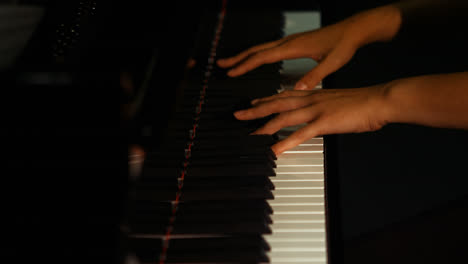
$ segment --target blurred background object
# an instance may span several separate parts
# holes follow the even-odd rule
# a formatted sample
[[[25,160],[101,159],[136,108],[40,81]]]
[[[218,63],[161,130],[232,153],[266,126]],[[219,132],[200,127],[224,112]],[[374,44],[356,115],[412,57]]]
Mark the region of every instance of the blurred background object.
[[[12,66],[15,60],[23,50],[39,23],[44,14],[44,9],[42,6],[30,4],[20,4],[20,1],[5,1],[0,1],[0,40],[1,38],[0,47],[0,71]]]

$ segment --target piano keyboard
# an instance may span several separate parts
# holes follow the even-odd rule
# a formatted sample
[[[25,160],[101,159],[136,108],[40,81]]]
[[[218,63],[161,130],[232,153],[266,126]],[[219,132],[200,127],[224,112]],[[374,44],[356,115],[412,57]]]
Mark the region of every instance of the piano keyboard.
[[[229,35],[229,25],[236,24],[238,20],[230,20],[225,4],[214,29],[215,34],[206,64],[202,64],[201,83],[185,86],[182,105],[169,129],[169,136],[158,149],[147,153],[131,196],[127,229],[131,248],[138,263],[327,263],[325,221],[323,151],[323,138],[314,138],[276,157],[269,147],[294,131],[297,127],[284,128],[273,136],[269,135],[249,136],[269,119],[242,121],[235,120],[232,114],[234,110],[245,107],[251,99],[270,95],[281,90],[279,83],[279,69],[277,64],[267,65],[235,80],[218,77],[224,73],[214,65],[214,56],[228,51]],[[269,39],[257,39],[260,44]]]
[[[271,247],[271,252],[268,254],[272,263],[327,263],[326,238],[325,215],[325,207],[323,147],[323,138],[313,138],[279,156],[276,162],[276,177],[271,177],[275,187],[273,194],[275,198],[268,201],[273,210],[271,227],[272,234],[264,236]],[[285,137],[295,131],[298,127],[292,127],[279,131],[280,138]]]

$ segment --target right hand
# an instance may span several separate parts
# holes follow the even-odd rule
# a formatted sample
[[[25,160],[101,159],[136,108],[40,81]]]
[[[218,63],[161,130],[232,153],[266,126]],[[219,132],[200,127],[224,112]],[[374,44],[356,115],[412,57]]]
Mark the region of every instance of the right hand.
[[[394,113],[394,106],[389,103],[389,91],[393,88],[395,81],[390,83],[361,88],[345,89],[323,89],[308,91],[287,91],[267,97],[258,99],[252,101],[252,107],[235,112],[234,116],[239,120],[251,120],[268,116],[272,114],[278,114],[263,126],[251,134],[273,134],[285,127],[307,123],[307,125],[296,131],[286,138],[278,142],[271,147],[276,155],[294,147],[307,140],[314,137],[332,134],[353,133],[365,132],[378,130],[392,120]]]
[[[337,70],[348,62],[353,56],[358,48],[370,42],[382,40],[386,40],[396,34],[394,27],[399,28],[400,18],[399,12],[397,8],[390,6],[384,6],[359,13],[335,24],[316,30],[294,34],[278,40],[258,45],[250,48],[232,57],[218,60],[218,65],[223,68],[234,67],[226,73],[231,77],[236,77],[267,63],[272,63],[287,59],[306,58],[312,58],[320,63],[305,75],[302,79],[297,82],[295,88],[297,90],[306,90],[313,89],[323,78]]]

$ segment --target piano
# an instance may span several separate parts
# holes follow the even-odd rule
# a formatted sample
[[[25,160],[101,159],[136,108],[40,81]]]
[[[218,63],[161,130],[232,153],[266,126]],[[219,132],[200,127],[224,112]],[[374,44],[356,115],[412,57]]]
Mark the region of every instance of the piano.
[[[241,122],[234,119],[232,114],[235,109],[247,106],[252,99],[271,95],[289,87],[280,83],[280,70],[284,73],[289,70],[279,64],[266,65],[240,78],[232,79],[226,77],[225,71],[216,66],[215,59],[232,55],[255,43],[261,43],[279,38],[285,23],[296,22],[284,17],[283,12],[267,12],[263,15],[239,9],[236,5],[224,1],[217,14],[212,16],[215,20],[214,25],[201,25],[208,29],[202,40],[208,39],[208,47],[193,56],[196,63],[184,88],[182,99],[162,145],[154,150],[147,150],[132,193],[133,200],[129,207],[128,234],[135,253],[134,257],[145,263],[327,263],[325,209],[323,138],[314,138],[277,158],[268,146],[294,132],[294,128],[285,129],[276,135],[248,136],[265,121]],[[249,26],[251,31],[237,30]],[[259,35],[255,32],[267,32]]]
[[[372,133],[323,136],[312,139],[276,158],[268,147],[298,128],[281,129],[276,135],[248,136],[268,119],[245,122],[236,121],[231,114],[234,110],[247,107],[251,99],[276,93],[291,86],[300,74],[288,72],[297,65],[290,61],[264,66],[239,78],[230,79],[215,64],[216,58],[232,55],[248,47],[289,34],[294,21],[287,14],[320,13],[319,26],[326,26],[355,12],[389,1],[323,1],[265,6],[234,1],[220,1],[213,3],[169,3],[165,8],[149,3],[130,4],[126,1],[72,1],[69,5],[58,1],[23,1],[47,7],[44,16],[15,65],[1,73],[1,78],[8,88],[4,113],[14,113],[5,120],[8,175],[3,196],[7,246],[4,255],[15,261],[54,260],[72,262],[92,261],[110,263],[442,263],[466,258],[467,184],[463,154],[468,144],[467,132],[394,124]],[[407,44],[408,35],[403,35],[393,43],[370,45],[358,53],[350,64],[326,78],[318,89],[357,87],[417,74],[466,69],[466,63]],[[129,152],[129,147],[139,146],[139,152]],[[401,65],[403,56],[409,64]]]

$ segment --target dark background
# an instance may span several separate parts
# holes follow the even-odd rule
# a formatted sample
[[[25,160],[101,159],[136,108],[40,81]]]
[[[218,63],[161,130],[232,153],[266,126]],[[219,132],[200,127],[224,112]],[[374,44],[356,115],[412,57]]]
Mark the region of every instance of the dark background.
[[[332,261],[348,263],[449,263],[466,260],[466,236],[468,229],[465,224],[468,219],[467,187],[468,181],[465,165],[467,155],[468,135],[466,131],[425,127],[405,124],[391,124],[376,132],[359,134],[334,135],[326,137],[328,165],[327,181],[329,194],[331,222],[341,226],[341,230],[330,226],[332,236],[331,243]],[[433,10],[405,15],[399,35],[390,43],[375,43],[360,49],[348,64],[324,80],[324,88],[349,88],[366,86],[406,77],[430,74],[466,71],[468,54],[466,49],[467,39],[465,31],[467,22],[460,14],[467,10],[448,10],[460,16],[440,16]],[[390,1],[327,1],[322,8],[323,26],[340,20],[357,11],[380,5]],[[333,229],[340,234],[333,238]]]
[[[2,116],[3,150],[7,157],[2,175],[2,211],[4,247],[1,254],[23,262],[40,259],[78,261],[92,259],[120,263],[123,253],[119,228],[127,186],[127,147],[129,143],[157,146],[172,112],[178,84],[191,50],[196,49],[198,25],[206,13],[219,6],[190,2],[98,1],[95,14],[85,16],[80,20],[81,34],[76,43],[60,51],[56,46],[61,24],[68,28],[74,26],[79,1],[19,1],[47,6],[46,14],[16,64],[0,74],[3,90]],[[331,259],[334,263],[446,263],[465,255],[466,236],[468,180],[465,165],[468,134],[464,131],[431,128],[393,123],[379,131],[370,133],[326,136],[327,180],[330,227]],[[352,88],[386,82],[398,78],[427,74],[467,70],[466,21],[436,16],[429,25],[418,25],[424,19],[407,19],[398,37],[390,43],[371,44],[358,51],[351,62],[324,80],[324,88]],[[384,4],[389,1],[289,1],[276,7],[299,10],[321,9],[323,26],[338,21],[358,11]],[[143,74],[152,58],[156,61],[150,89],[145,95],[145,102],[136,116],[129,120],[122,119],[121,106],[133,101],[144,78]],[[130,73],[136,90],[129,94],[124,92],[120,82],[122,72]],[[31,82],[31,72],[50,76],[50,83],[40,84]],[[246,9],[262,12],[268,7],[264,2],[245,3]],[[69,81],[58,81],[64,73]]]

